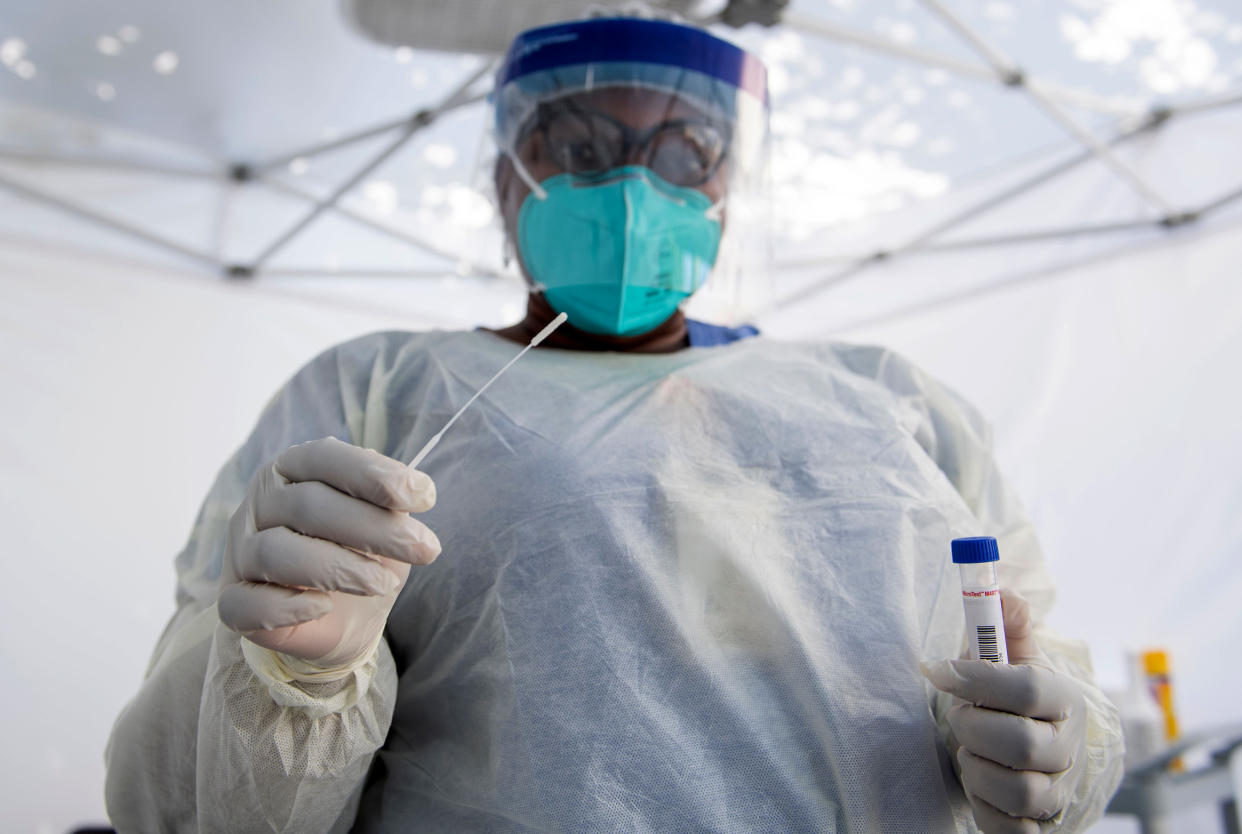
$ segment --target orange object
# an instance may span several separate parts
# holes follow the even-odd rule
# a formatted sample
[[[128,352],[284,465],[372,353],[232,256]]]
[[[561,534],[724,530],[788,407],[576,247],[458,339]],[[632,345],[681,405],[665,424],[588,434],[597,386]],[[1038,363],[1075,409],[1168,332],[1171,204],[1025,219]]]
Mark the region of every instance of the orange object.
[[[1148,685],[1163,712],[1165,721],[1165,737],[1167,742],[1171,742],[1177,738],[1179,733],[1177,718],[1174,710],[1169,658],[1167,651],[1160,649],[1153,649],[1142,652],[1142,662]]]

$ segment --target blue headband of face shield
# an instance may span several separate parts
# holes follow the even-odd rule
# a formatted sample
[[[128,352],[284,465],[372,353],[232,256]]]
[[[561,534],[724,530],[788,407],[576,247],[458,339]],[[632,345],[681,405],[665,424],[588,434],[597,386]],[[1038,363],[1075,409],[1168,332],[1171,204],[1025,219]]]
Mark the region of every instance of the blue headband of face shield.
[[[540,28],[518,36],[499,72],[494,96],[496,140],[532,191],[520,208],[515,241],[527,272],[555,309],[568,313],[572,324],[588,331],[627,336],[649,331],[667,319],[684,299],[702,286],[715,261],[721,237],[721,207],[693,187],[709,180],[714,168],[700,178],[675,176],[665,144],[639,159],[627,154],[611,154],[609,166],[575,176],[567,172],[536,182],[516,154],[518,141],[543,114],[543,104],[608,87],[630,87],[684,100],[705,115],[704,124],[678,125],[678,129],[717,130],[727,144],[740,92],[766,104],[765,72],[759,61],[738,48],[699,29],[659,21],[603,18]],[[627,142],[640,132],[617,126]]]

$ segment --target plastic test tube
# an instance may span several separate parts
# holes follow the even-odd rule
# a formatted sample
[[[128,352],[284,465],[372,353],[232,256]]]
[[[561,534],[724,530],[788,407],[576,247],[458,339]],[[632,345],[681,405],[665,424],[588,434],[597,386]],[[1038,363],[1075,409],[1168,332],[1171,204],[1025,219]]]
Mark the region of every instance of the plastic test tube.
[[[970,537],[954,539],[951,544],[952,561],[959,566],[966,623],[969,638],[971,659],[1008,663],[1001,599],[996,570],[999,554],[995,537]]]

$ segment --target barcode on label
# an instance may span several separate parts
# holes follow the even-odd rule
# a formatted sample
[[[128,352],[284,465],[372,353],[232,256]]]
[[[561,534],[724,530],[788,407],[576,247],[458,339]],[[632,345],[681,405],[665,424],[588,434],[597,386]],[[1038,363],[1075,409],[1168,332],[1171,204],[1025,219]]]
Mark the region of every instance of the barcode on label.
[[[1001,661],[998,646],[995,626],[980,626],[976,628],[980,659],[998,663]]]

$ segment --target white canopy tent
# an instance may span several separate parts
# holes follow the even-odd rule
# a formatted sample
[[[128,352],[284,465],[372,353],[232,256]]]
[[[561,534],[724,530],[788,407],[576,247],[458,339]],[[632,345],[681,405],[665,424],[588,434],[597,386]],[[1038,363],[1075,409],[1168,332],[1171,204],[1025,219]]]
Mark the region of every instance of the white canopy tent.
[[[56,831],[102,818],[102,748],[112,719],[135,689],[171,605],[172,559],[217,468],[243,439],[268,395],[316,350],[365,331],[495,325],[518,318],[525,290],[502,262],[499,234],[487,197],[486,93],[490,56],[381,45],[359,33],[379,26],[391,45],[467,32],[494,45],[512,28],[559,14],[553,5],[507,3],[508,18],[481,1],[385,19],[383,3],[322,6],[228,2],[178,10],[146,0],[122,0],[89,9],[19,0],[0,12],[0,373],[13,403],[0,442],[9,600],[3,618],[3,704],[12,720],[0,772],[0,805],[18,830]],[[1242,576],[1232,563],[1242,551],[1242,441],[1237,363],[1242,357],[1242,163],[1242,14],[1228,3],[1161,0],[955,3],[795,0],[775,26],[719,30],[763,55],[772,70],[775,270],[757,321],[770,338],[875,341],[901,350],[966,395],[993,420],[999,456],[1036,522],[1062,593],[1054,625],[1090,643],[1102,684],[1121,685],[1123,649],[1158,644],[1172,651],[1179,712],[1190,730],[1242,719]],[[721,20],[749,5],[682,4],[687,15]]]

